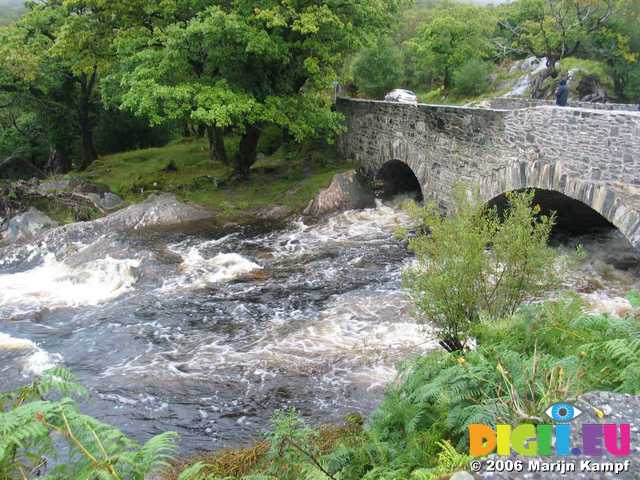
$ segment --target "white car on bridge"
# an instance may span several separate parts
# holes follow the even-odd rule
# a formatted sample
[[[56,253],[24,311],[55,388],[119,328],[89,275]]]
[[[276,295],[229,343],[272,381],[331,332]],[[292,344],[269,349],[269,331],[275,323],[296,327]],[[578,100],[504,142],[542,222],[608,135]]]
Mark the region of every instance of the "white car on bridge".
[[[386,95],[384,99],[385,101],[410,104],[417,105],[418,101],[417,96],[414,92],[404,89],[394,89]]]

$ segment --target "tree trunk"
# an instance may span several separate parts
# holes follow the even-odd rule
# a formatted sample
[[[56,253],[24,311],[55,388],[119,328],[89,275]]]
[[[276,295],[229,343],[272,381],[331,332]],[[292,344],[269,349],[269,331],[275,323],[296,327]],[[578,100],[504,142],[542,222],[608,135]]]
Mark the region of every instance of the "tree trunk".
[[[206,130],[209,146],[209,156],[212,161],[219,161],[226,165],[228,162],[224,142],[224,131],[222,128],[213,126],[208,126]]]
[[[80,85],[79,112],[79,123],[81,135],[81,146],[80,169],[84,170],[97,158],[97,154],[94,143],[93,136],[93,126],[92,109],[93,107],[91,98],[96,79],[96,71],[95,69],[90,79],[85,73],[81,76],[79,81]]]
[[[444,70],[443,87],[445,91],[448,91],[451,85],[449,69],[447,66]]]
[[[58,174],[64,174],[68,173],[71,169],[72,165],[70,160],[68,156],[62,149],[58,148],[51,148],[50,151],[48,161],[46,167],[46,173],[57,175]]]
[[[236,159],[236,163],[235,167],[236,173],[240,178],[248,179],[250,175],[250,168],[255,163],[257,155],[257,146],[260,138],[261,132],[260,128],[256,125],[250,125],[246,127],[245,132],[242,137],[240,142],[238,155]]]
[[[451,335],[440,340],[439,343],[446,351],[451,353],[460,352],[464,350],[464,345],[457,336]]]

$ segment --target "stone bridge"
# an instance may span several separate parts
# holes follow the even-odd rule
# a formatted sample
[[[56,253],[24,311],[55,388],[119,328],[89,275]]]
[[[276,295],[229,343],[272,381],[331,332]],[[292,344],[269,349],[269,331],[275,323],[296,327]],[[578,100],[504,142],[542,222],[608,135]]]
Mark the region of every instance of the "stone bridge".
[[[585,222],[588,214],[614,225],[626,236],[634,247],[640,247],[640,113],[627,110],[613,110],[610,104],[605,109],[594,104],[591,108],[562,108],[546,105],[517,104],[513,106],[501,102],[498,109],[489,103],[487,108],[462,107],[420,104],[416,105],[338,98],[337,109],[345,115],[347,130],[341,137],[338,145],[342,154],[353,161],[367,177],[383,180],[390,194],[409,189],[412,181],[425,199],[435,201],[444,212],[451,208],[453,186],[459,182],[477,186],[484,201],[497,203],[508,192],[533,187],[549,209],[555,210],[571,224]]]

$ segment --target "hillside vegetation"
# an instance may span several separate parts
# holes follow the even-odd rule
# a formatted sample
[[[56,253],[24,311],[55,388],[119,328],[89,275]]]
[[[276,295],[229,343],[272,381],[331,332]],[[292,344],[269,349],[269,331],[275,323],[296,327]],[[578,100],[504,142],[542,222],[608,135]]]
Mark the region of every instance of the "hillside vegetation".
[[[530,85],[521,95],[536,98],[552,98],[561,78],[569,79],[573,100],[586,98],[632,103],[640,100],[640,34],[635,26],[640,20],[640,3],[631,1],[583,1],[553,2],[545,0],[521,0],[509,3],[433,1],[418,2],[403,13],[402,21],[376,44],[362,50],[346,68],[346,88],[354,95],[381,98],[389,89],[401,86],[414,90],[422,101],[442,103],[462,103],[507,93],[523,72],[510,73],[513,63],[528,58],[544,60],[542,70],[537,72]],[[370,75],[376,71],[385,71],[385,75]]]

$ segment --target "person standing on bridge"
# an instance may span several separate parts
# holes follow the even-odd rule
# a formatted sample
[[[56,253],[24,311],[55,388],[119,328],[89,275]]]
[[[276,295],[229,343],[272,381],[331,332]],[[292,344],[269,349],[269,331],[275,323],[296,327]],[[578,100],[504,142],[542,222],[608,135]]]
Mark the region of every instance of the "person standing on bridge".
[[[562,79],[558,88],[556,91],[556,104],[562,107],[567,106],[568,98],[569,94],[569,90],[566,79]]]

